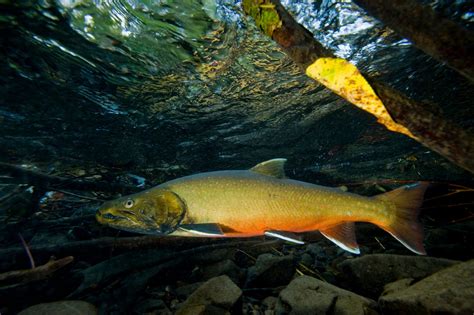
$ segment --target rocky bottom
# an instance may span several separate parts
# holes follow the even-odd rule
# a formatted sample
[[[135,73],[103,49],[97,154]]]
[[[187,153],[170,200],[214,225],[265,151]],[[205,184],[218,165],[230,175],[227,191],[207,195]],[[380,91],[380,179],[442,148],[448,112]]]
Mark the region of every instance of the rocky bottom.
[[[287,245],[280,241],[259,239],[212,241],[183,248],[192,239],[169,239],[160,249],[152,248],[123,251],[117,255],[109,248],[96,255],[113,255],[97,263],[78,261],[53,270],[45,276],[14,278],[0,275],[2,314],[16,313],[23,314],[69,314],[73,311],[78,314],[266,314],[431,314],[435,313],[452,314],[473,314],[474,304],[474,260],[462,261],[435,257],[379,253],[367,254],[356,257],[335,247],[324,239],[302,246]],[[139,238],[129,236],[115,239],[118,253],[122,244]],[[79,253],[81,249],[70,247],[70,251]],[[181,249],[176,252],[173,248],[173,242]],[[380,246],[385,240],[384,236],[379,238]],[[390,251],[404,252],[402,248]]]

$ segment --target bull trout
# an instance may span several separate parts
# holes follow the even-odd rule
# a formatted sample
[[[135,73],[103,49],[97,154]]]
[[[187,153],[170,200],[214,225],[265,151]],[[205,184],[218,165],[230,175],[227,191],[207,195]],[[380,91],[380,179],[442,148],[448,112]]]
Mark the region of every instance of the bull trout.
[[[360,253],[355,235],[354,222],[358,221],[373,223],[388,232],[410,250],[418,254],[426,254],[423,245],[423,230],[417,218],[427,184],[419,183],[404,186],[389,192],[372,197],[367,197],[345,192],[338,188],[331,188],[286,178],[284,171],[285,159],[274,159],[259,164],[248,170],[220,171],[201,173],[172,180],[142,192],[107,202],[99,209],[96,216],[99,223],[118,229],[147,234],[212,237],[246,237],[267,235],[298,243],[302,243],[294,233],[319,230],[324,236],[345,250],[356,254]]]

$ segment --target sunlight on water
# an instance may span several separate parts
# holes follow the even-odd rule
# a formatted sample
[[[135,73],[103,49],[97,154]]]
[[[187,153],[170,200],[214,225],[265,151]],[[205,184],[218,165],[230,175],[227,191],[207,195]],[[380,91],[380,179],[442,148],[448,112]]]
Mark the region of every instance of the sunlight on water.
[[[65,148],[65,155],[77,159],[76,147],[83,149],[82,159],[101,159],[107,163],[152,163],[157,170],[163,165],[183,165],[191,163],[206,163],[206,159],[189,161],[189,157],[211,152],[221,161],[234,161],[253,154],[252,150],[236,154],[242,146],[259,149],[266,158],[270,149],[281,151],[299,143],[305,156],[318,161],[335,152],[342,141],[353,142],[361,128],[369,128],[375,124],[370,118],[352,109],[338,97],[307,77],[276,44],[257,29],[253,20],[243,14],[240,1],[228,0],[179,1],[165,0],[43,0],[11,4],[12,9],[3,11],[0,26],[7,34],[3,55],[6,78],[21,77],[23,81],[5,79],[5,86],[15,97],[30,84],[24,99],[7,102],[2,111],[12,115],[4,115],[5,127],[15,138],[19,130],[26,134],[56,135],[57,130],[51,132],[50,125],[61,130],[62,139],[50,138],[54,147]],[[298,0],[282,2],[299,22],[311,31],[316,39],[340,56],[347,58],[363,70],[382,77],[407,91],[433,97],[430,82],[443,75],[443,68],[412,47],[410,43],[366,14],[350,1],[325,0],[321,1]],[[346,132],[330,119],[334,115],[351,120],[355,116],[365,122],[353,126],[358,132]],[[37,123],[25,123],[11,117],[37,118],[30,112],[42,113]],[[7,147],[19,147],[13,140]],[[317,138],[307,137],[308,133],[318,134]],[[84,112],[91,116],[78,120]],[[111,154],[103,155],[104,146]],[[346,161],[330,161],[334,164]]]

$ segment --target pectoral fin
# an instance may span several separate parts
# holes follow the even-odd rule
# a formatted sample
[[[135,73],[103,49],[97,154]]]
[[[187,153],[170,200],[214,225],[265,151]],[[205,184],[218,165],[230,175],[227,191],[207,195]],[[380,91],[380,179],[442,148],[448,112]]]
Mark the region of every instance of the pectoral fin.
[[[202,224],[184,224],[179,226],[179,229],[184,230],[184,231],[198,235],[209,236],[224,236],[224,233],[219,225],[220,224],[212,223],[204,223]]]
[[[299,239],[295,234],[288,232],[284,231],[280,231],[270,230],[269,231],[265,231],[264,235],[273,237],[277,238],[290,242],[298,244],[304,244],[304,242]]]
[[[353,222],[345,222],[332,227],[322,230],[320,230],[321,234],[337,245],[343,249],[355,254],[360,254],[360,250],[356,240],[355,231]]]

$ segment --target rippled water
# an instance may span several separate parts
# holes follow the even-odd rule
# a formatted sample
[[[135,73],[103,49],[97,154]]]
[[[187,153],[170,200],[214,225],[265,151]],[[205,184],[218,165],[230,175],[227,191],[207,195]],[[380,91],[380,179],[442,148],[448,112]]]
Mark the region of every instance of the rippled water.
[[[396,143],[398,158],[427,150],[411,140],[389,133],[375,123],[372,117],[355,109],[305,76],[274,43],[259,32],[250,18],[244,16],[239,1],[220,1],[56,0],[4,2],[0,25],[2,36],[2,74],[0,92],[4,100],[0,107],[5,139],[0,153],[19,163],[34,162],[45,166],[69,164],[99,163],[107,167],[173,170],[178,173],[215,168],[247,166],[264,159],[279,156],[289,157],[304,171],[346,166],[361,161],[380,161],[384,165],[391,159],[390,146]],[[459,76],[413,48],[407,40],[401,38],[348,1],[284,1],[284,5],[325,45],[365,70],[406,91],[412,97],[436,101],[454,119],[467,126],[473,123],[465,118],[473,92]],[[451,8],[450,14],[469,26],[473,21],[468,9],[460,3],[455,11],[449,6],[435,2],[434,6],[442,11]],[[436,154],[430,161],[443,161]],[[362,147],[350,147],[356,142]]]

